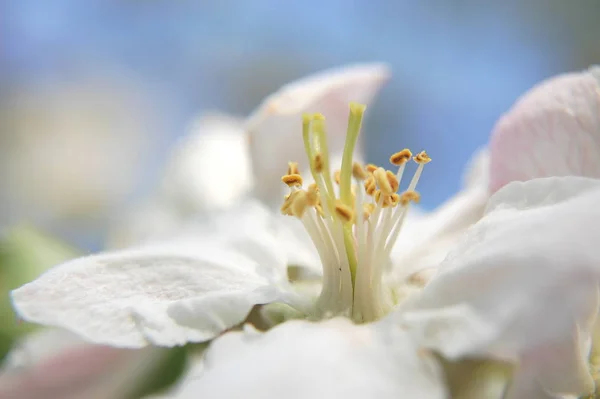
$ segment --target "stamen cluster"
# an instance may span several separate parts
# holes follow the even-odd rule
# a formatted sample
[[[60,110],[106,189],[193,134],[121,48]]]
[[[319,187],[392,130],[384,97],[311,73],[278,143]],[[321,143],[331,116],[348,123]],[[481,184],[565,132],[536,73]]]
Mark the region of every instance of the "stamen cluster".
[[[303,115],[303,139],[314,182],[303,188],[303,179],[295,162],[289,162],[287,174],[281,179],[290,189],[290,193],[285,196],[281,211],[285,215],[294,216],[302,222],[318,251],[323,267],[323,287],[317,303],[315,317],[344,314],[359,322],[373,321],[384,315],[394,304],[393,294],[382,285],[383,268],[397,239],[411,202],[418,203],[420,198],[415,189],[425,164],[432,161],[424,151],[414,156],[407,148],[390,156],[390,163],[398,168],[396,172],[371,164],[365,166],[353,161],[353,154],[360,131],[366,106],[351,102],[347,133],[341,169],[332,172],[330,168],[325,119],[321,114]],[[405,192],[398,193],[406,165],[411,159],[419,165]]]

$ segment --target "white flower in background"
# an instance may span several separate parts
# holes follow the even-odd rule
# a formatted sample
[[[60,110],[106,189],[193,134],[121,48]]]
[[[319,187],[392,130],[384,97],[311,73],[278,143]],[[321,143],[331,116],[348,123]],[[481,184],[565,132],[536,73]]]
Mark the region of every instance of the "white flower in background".
[[[119,219],[109,233],[108,247],[126,247],[142,242],[175,234],[193,218],[202,213],[208,213],[230,207],[248,195],[253,185],[251,158],[248,146],[248,136],[243,129],[243,122],[232,116],[214,112],[202,115],[192,126],[189,133],[174,148],[165,167],[156,191],[149,199],[137,204]]]
[[[448,397],[444,384],[444,377],[432,354],[419,350],[407,332],[380,323],[358,326],[345,319],[337,318],[321,323],[311,323],[303,321],[290,321],[263,334],[248,327],[242,332],[230,332],[213,342],[204,359],[204,371],[200,377],[187,383],[175,396],[179,399],[189,399],[203,397],[265,399],[288,398],[405,398],[440,399]]]
[[[299,159],[303,154],[300,118],[303,113],[321,111],[328,119],[328,123],[339,128],[332,137],[331,150],[336,155],[342,152],[344,127],[347,121],[347,107],[350,100],[370,104],[390,75],[387,65],[379,63],[367,63],[333,69],[314,74],[286,85],[270,96],[245,120],[219,113],[207,113],[194,123],[188,135],[175,147],[165,168],[158,190],[149,201],[134,208],[129,214],[123,216],[110,234],[109,245],[113,247],[125,247],[159,237],[164,237],[174,233],[196,215],[230,207],[249,197],[257,198],[273,208],[277,207],[284,190],[279,180],[281,167],[291,159]]]
[[[147,348],[136,350],[115,348],[107,346],[89,344],[76,336],[63,330],[50,329],[28,335],[8,356],[0,369],[0,397],[27,399],[51,398],[72,399],[85,398],[90,399],[121,398],[129,397],[157,366],[165,355],[165,351],[157,348]]]
[[[492,357],[517,363],[507,398],[554,398],[564,394],[583,395],[594,391],[598,368],[596,354],[589,360],[594,337],[599,308],[600,254],[598,242],[600,187],[600,173],[600,87],[597,68],[586,71],[559,76],[542,83],[523,96],[499,122],[491,138],[491,186],[496,192],[489,201],[484,218],[468,231],[467,235],[440,266],[440,271],[414,300],[407,303],[404,311],[396,315],[421,343],[451,359],[467,357]],[[509,182],[520,179],[523,183]]]

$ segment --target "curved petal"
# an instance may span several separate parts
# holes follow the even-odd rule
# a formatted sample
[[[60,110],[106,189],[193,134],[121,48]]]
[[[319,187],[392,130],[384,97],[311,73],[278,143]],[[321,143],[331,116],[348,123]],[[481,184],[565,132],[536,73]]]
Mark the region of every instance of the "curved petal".
[[[235,238],[230,238],[230,245],[220,248],[218,241],[180,240],[171,244],[155,245],[132,250],[101,254],[77,259],[51,269],[36,280],[12,292],[13,303],[20,317],[28,321],[66,328],[93,342],[123,347],[141,347],[149,343],[164,346],[180,345],[190,341],[197,342],[211,339],[226,329],[240,323],[255,304],[266,303],[280,299],[287,300],[289,286],[285,274],[285,258],[279,257],[275,247],[266,244],[259,248],[257,243]],[[194,321],[190,322],[190,315],[183,310],[189,308],[189,300],[199,303]]]
[[[164,353],[156,348],[148,348],[141,350],[119,349],[106,346],[87,344],[78,337],[63,330],[45,330],[28,336],[20,346],[11,352],[0,374],[0,397],[29,399],[44,398],[57,398],[72,399],[81,398],[98,399],[112,397],[123,397],[146,377]]]
[[[490,148],[491,152],[491,188],[494,192],[511,181],[525,181],[533,178],[570,175],[600,178],[600,68],[592,67],[588,71],[560,75],[544,81],[523,95],[507,113],[501,118],[492,132]]]
[[[253,331],[226,334],[213,343],[206,354],[204,374],[197,380],[192,382],[181,391],[177,398],[217,397],[222,398],[314,398],[397,398],[401,397],[430,399],[446,397],[442,376],[432,356],[420,352],[407,334],[396,328],[388,328],[380,325],[358,326],[345,319],[334,319],[321,323],[312,323],[301,321],[289,321],[265,333]]]
[[[600,219],[600,180],[569,177],[536,179],[524,183],[512,182],[492,197],[485,217],[468,231],[464,238],[441,265],[440,271],[414,300],[398,316],[427,347],[434,348],[451,359],[486,355],[505,360],[523,362],[528,373],[547,388],[566,387],[574,393],[586,393],[594,386],[585,364],[572,365],[583,360],[581,343],[589,341],[598,309],[598,286],[600,279],[600,256],[595,231]],[[552,358],[561,358],[563,363],[545,361]]]
[[[301,114],[320,112],[327,118],[329,149],[332,154],[341,153],[344,144],[348,114],[349,103],[353,101],[367,104],[371,103],[377,93],[390,74],[387,65],[379,63],[353,65],[324,71],[301,79],[286,85],[265,99],[262,104],[247,118],[246,128],[250,135],[250,145],[253,167],[256,178],[255,194],[260,199],[271,205],[279,207],[283,191],[280,178],[285,171],[288,161],[300,161],[301,170],[307,167],[301,130]]]

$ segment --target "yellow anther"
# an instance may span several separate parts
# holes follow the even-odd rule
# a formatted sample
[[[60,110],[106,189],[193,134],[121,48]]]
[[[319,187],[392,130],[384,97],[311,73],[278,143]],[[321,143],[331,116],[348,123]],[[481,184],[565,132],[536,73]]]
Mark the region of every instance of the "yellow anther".
[[[284,202],[281,207],[280,209],[282,214],[285,215],[292,215],[290,208],[294,198],[297,192],[292,192],[284,197]]]
[[[413,158],[416,163],[421,164],[425,164],[430,162],[432,160],[431,159],[425,151],[422,151],[414,157]]]
[[[303,181],[301,175],[297,174],[289,174],[288,175],[284,175],[281,179],[283,183],[284,183],[290,187],[297,186],[295,187],[302,186]]]
[[[381,200],[383,195],[383,199],[381,203],[381,208],[386,208],[396,206],[400,198],[399,194],[394,193],[386,195],[381,192],[383,191],[379,190],[378,189],[375,193],[374,197],[377,203],[379,204]]]
[[[308,187],[307,194],[307,200],[308,206],[314,207],[315,206],[319,203],[319,193],[318,186],[314,183],[313,183]]]
[[[368,220],[368,219],[374,210],[375,208],[375,204],[371,203],[366,203],[368,204],[363,204],[363,216],[364,220]]]
[[[314,170],[316,173],[320,173],[323,171],[324,163],[322,154],[318,153],[317,153],[314,158],[313,161],[313,166]]]
[[[399,187],[399,183],[397,179],[396,174],[389,170],[387,170],[386,173],[387,178],[390,185],[392,189],[392,192],[396,193]]]
[[[394,154],[390,157],[390,161],[393,165],[400,166],[404,164],[409,161],[412,156],[412,152],[408,149],[402,149],[404,150],[398,152]]]
[[[294,197],[291,206],[291,210],[293,215],[299,218],[302,218],[306,210],[308,205],[307,194],[305,191],[299,190]]]
[[[352,222],[352,221],[354,217],[354,213],[350,207],[344,204],[340,201],[337,201],[336,205],[335,206],[335,212],[338,217],[345,223]]]
[[[354,163],[353,164],[352,173],[354,178],[358,180],[365,180],[369,176],[367,172],[365,170],[360,163],[356,162]]]
[[[383,168],[379,168],[373,172],[373,175],[377,184],[379,188],[385,195],[389,195],[394,192],[390,183],[387,177],[386,171]]]
[[[339,170],[335,170],[333,174],[334,182],[339,185],[340,183],[341,175],[341,171]]]
[[[400,203],[403,207],[409,204],[409,202],[418,203],[420,200],[420,196],[417,192],[413,191],[406,191],[400,195]]]
[[[365,166],[367,172],[372,174],[378,168],[377,165],[373,164],[367,164],[366,167]]]
[[[300,173],[298,167],[298,163],[296,162],[288,162],[288,170],[287,174],[289,175],[293,175],[295,174],[299,175]]]
[[[370,175],[365,182],[364,185],[366,193],[371,196],[375,193],[376,189],[376,185],[375,178],[371,175]]]

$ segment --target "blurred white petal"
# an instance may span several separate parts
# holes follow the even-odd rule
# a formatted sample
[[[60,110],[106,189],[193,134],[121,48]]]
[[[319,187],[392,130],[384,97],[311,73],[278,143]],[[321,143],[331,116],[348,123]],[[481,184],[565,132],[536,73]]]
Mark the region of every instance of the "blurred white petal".
[[[345,319],[333,319],[322,323],[312,323],[301,321],[290,321],[263,334],[252,330],[226,334],[212,343],[206,355],[204,373],[197,379],[186,385],[178,395],[178,399],[205,397],[234,398],[365,398],[415,398],[430,399],[447,397],[443,383],[443,378],[432,356],[419,350],[408,335],[401,330],[387,325],[355,325]]]
[[[253,187],[253,178],[248,143],[248,136],[243,128],[243,121],[227,115],[214,112],[202,115],[194,124],[190,132],[175,148],[165,169],[165,174],[162,179],[162,192],[166,197],[188,213],[228,207],[233,205]]]
[[[600,178],[600,172],[600,85],[600,67],[593,67],[586,71],[565,74],[553,77],[539,84],[522,96],[515,104],[499,121],[493,131],[490,144],[491,160],[491,187],[494,192],[512,180],[524,181],[538,177],[565,176],[573,175]]]

